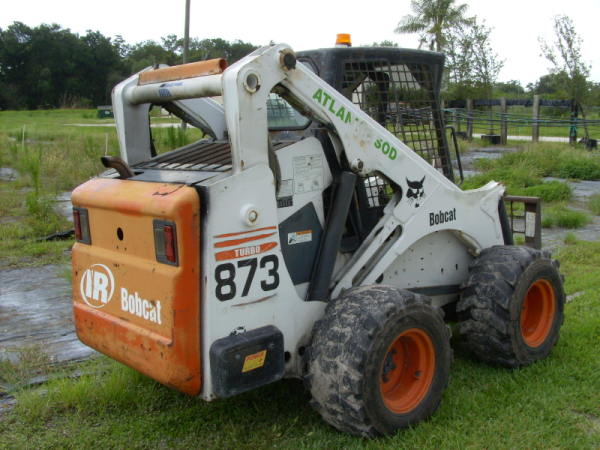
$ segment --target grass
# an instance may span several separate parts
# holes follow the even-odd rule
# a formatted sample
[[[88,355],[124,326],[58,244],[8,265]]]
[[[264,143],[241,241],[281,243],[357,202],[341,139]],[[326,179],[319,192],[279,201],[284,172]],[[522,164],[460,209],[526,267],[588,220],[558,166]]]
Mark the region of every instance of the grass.
[[[507,187],[507,193],[514,195],[533,196],[540,197],[544,202],[565,201],[570,199],[572,194],[571,189],[568,184],[556,180],[548,181],[544,181],[538,176],[525,168],[517,166],[511,168],[505,167],[498,167],[491,168],[482,173],[466,178],[461,187],[464,189],[472,189],[480,187],[492,180],[501,182]]]
[[[11,350],[14,356],[12,359],[6,358],[0,360],[0,395],[11,391],[17,389],[34,376],[42,375],[46,375],[53,370],[52,361],[41,345],[39,344]]]
[[[570,245],[559,252],[568,293],[584,292],[566,307],[566,319],[560,342],[548,359],[518,371],[490,367],[473,360],[461,347],[459,338],[454,340],[455,354],[451,380],[439,410],[430,420],[390,438],[368,441],[340,433],[324,423],[308,404],[309,398],[299,381],[287,380],[229,399],[206,403],[169,389],[120,364],[103,357],[64,369],[41,387],[19,387],[19,381],[34,373],[45,374],[50,370],[42,352],[23,348],[20,363],[0,362],[0,386],[18,399],[14,410],[0,414],[0,448],[328,448],[598,448],[600,444],[600,326],[600,244],[570,240]],[[0,183],[0,259],[2,267],[63,261],[71,242],[39,242],[39,237],[69,225],[54,211],[52,197],[58,192],[69,189],[102,170],[97,158],[104,153],[118,154],[114,129],[103,127],[82,128],[63,126],[67,123],[107,123],[95,119],[95,111],[68,111],[0,112],[0,166],[19,169],[18,180]],[[502,176],[514,193],[539,191],[544,198],[564,201],[571,196],[567,185],[560,182],[541,182],[547,171],[576,166],[562,150],[551,150],[562,163],[536,167],[538,146],[520,160],[487,167],[484,176]],[[155,132],[160,149],[191,139],[168,128]],[[594,158],[577,153],[576,158]]]
[[[9,167],[18,171],[18,178],[14,181],[0,183],[0,269],[59,262],[67,260],[72,240],[57,242],[47,242],[40,239],[53,233],[70,229],[72,225],[55,211],[55,196],[61,192],[69,191],[91,177],[105,170],[100,161],[102,154],[119,155],[119,147],[115,128],[104,126],[114,124],[113,120],[97,119],[95,110],[39,110],[35,111],[0,111],[0,167]],[[182,131],[182,128],[153,128],[155,147],[159,153],[188,143],[201,137],[201,133],[193,128]],[[153,117],[153,122],[174,122],[171,118]],[[72,124],[84,124],[90,126],[80,127]]]
[[[581,228],[586,225],[591,221],[591,217],[586,212],[574,210],[569,208],[563,204],[555,204],[543,209],[542,212],[542,226],[546,228],[557,227],[572,229]]]
[[[522,144],[520,151],[507,153],[495,160],[487,159],[481,159],[476,162],[476,168],[483,171],[488,171],[492,169],[506,169],[519,168],[528,172],[537,177],[552,177],[587,180],[600,180],[600,155],[579,148],[575,148],[564,144],[550,143],[538,143],[536,144]]]
[[[561,144],[547,143],[521,145],[518,151],[505,153],[498,159],[479,159],[475,161],[475,168],[482,172],[466,179],[461,188],[466,189],[477,188],[492,180],[501,182],[505,185],[508,194],[539,197],[544,202],[542,226],[547,227],[580,228],[591,222],[591,216],[585,212],[571,209],[564,204],[572,198],[572,190],[567,183],[557,180],[544,180],[544,177],[553,177],[573,179],[600,180],[600,155]],[[600,215],[600,193],[590,197],[587,206],[596,215]]]
[[[34,190],[24,188],[14,189],[14,182],[0,181],[0,269],[64,262],[68,259],[68,250],[72,244],[72,240],[60,241],[47,241],[42,238],[58,231],[65,231],[73,226],[63,217],[55,211],[53,197],[46,194],[36,194]]]
[[[587,205],[591,212],[595,215],[600,215],[600,194],[594,194],[588,199],[588,203]]]
[[[440,408],[429,421],[390,437],[370,441],[343,434],[326,425],[308,405],[309,398],[299,381],[286,380],[229,399],[208,403],[175,392],[126,367],[102,357],[79,366],[79,371],[90,374],[74,379],[54,379],[40,387],[24,389],[15,393],[18,405],[0,420],[0,447],[65,448],[287,448],[596,448],[600,445],[600,371],[597,364],[600,359],[600,305],[597,301],[600,291],[600,242],[576,242],[560,251],[561,269],[566,276],[566,293],[584,292],[565,307],[566,318],[558,345],[547,359],[524,369],[510,370],[488,366],[475,361],[463,350],[458,339],[454,339],[455,355],[451,380]]]
[[[575,234],[571,232],[567,232],[569,233],[566,233],[563,240],[566,245],[573,245],[580,241],[579,240]]]

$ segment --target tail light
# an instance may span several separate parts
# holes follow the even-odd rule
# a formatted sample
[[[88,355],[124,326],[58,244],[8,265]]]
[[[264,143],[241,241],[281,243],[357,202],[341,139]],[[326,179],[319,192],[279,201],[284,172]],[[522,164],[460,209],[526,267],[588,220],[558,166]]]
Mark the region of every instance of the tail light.
[[[154,220],[153,222],[155,246],[156,260],[160,262],[176,266],[178,265],[177,239],[175,223],[161,220]]]
[[[91,244],[91,239],[89,225],[88,213],[87,209],[79,207],[74,207],[73,210],[74,225],[74,229],[76,241],[87,244]]]

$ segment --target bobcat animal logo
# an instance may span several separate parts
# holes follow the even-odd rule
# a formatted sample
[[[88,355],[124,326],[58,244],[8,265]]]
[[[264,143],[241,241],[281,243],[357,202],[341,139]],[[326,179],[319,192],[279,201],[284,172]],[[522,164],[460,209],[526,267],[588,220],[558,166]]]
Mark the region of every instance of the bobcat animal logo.
[[[414,204],[414,208],[419,208],[421,199],[425,196],[425,192],[423,188],[423,184],[425,179],[425,175],[420,181],[413,181],[406,179],[408,187],[407,196],[409,203]]]

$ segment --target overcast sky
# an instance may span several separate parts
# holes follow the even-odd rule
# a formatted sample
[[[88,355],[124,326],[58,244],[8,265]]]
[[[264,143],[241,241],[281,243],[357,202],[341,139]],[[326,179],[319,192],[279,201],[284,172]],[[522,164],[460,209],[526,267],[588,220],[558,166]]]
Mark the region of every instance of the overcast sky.
[[[410,0],[346,1],[310,0],[294,1],[211,1],[191,0],[191,15],[190,36],[201,38],[223,38],[227,40],[239,39],[256,45],[267,44],[270,40],[287,43],[297,50],[332,46],[336,33],[351,33],[354,46],[387,40],[395,41],[402,47],[417,47],[417,37],[409,35],[398,35],[393,32],[400,18],[410,12]],[[469,5],[469,14],[485,20],[492,29],[492,46],[506,63],[499,77],[502,82],[517,78],[524,86],[548,72],[548,63],[540,57],[538,36],[552,40],[552,18],[558,14],[567,14],[572,18],[583,41],[582,51],[585,61],[592,64],[591,79],[600,82],[600,52],[598,48],[600,21],[600,0],[456,0]],[[1,4],[0,27],[4,28],[16,20],[35,27],[42,23],[57,23],[78,33],[85,33],[87,29],[96,30],[108,36],[122,35],[129,44],[150,39],[157,40],[169,34],[183,35],[185,0],[3,0]]]

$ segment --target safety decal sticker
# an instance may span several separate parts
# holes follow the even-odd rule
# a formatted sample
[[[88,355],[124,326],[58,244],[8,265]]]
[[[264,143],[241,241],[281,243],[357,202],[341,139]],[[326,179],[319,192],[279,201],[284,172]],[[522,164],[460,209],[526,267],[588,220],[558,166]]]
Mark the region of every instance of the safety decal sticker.
[[[293,157],[294,183],[294,193],[299,194],[321,190],[323,187],[323,158],[319,155],[307,155],[306,156]]]
[[[300,231],[288,233],[287,244],[291,245],[309,242],[313,241],[312,240],[312,230],[304,230]]]
[[[242,369],[242,374],[259,368],[263,366],[266,358],[267,350],[263,350],[256,353],[246,356]]]

